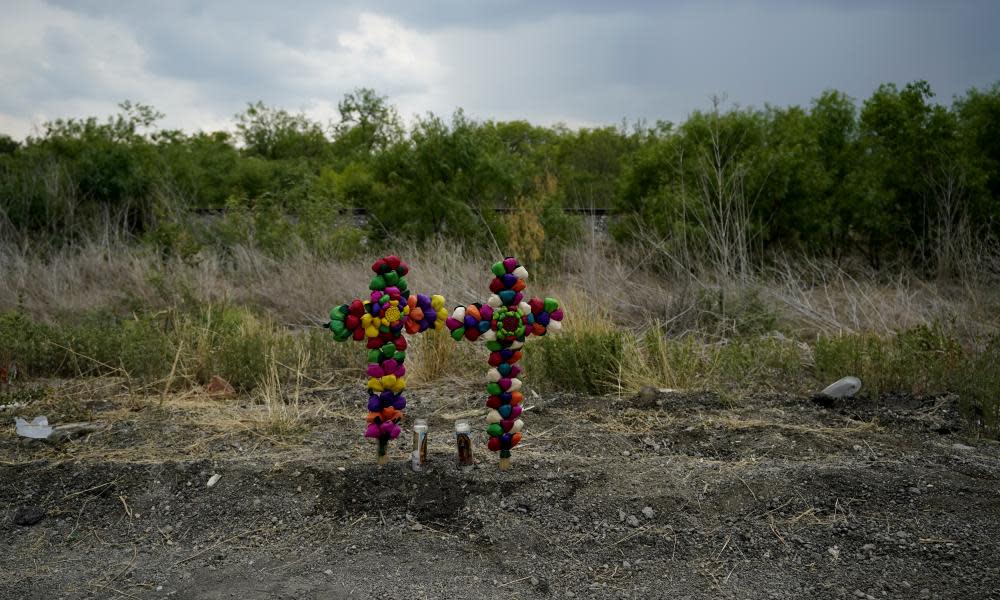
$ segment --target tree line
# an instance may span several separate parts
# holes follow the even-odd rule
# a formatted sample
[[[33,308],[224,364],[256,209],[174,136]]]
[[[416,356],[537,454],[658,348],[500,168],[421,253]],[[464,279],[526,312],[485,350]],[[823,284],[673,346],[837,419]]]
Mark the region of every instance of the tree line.
[[[642,121],[595,128],[542,127],[523,121],[476,120],[459,109],[448,119],[428,113],[406,127],[390,101],[367,88],[349,94],[339,103],[340,120],[326,124],[258,102],[236,116],[231,131],[189,133],[158,127],[163,115],[150,106],[125,102],[117,116],[56,119],[22,142],[0,134],[0,229],[7,236],[60,246],[108,225],[166,252],[192,256],[207,245],[251,244],[278,254],[300,245],[317,252],[347,253],[369,244],[442,236],[472,243],[493,243],[541,256],[576,238],[582,225],[565,207],[611,209],[613,239],[624,244],[652,244],[677,263],[707,260],[729,273],[740,274],[782,253],[801,253],[838,260],[859,259],[874,267],[904,263],[927,271],[950,272],[994,247],[1000,231],[1000,84],[969,91],[947,105],[937,102],[927,82],[882,85],[860,104],[840,91],[826,91],[806,106],[745,108],[717,100],[680,123]],[[364,230],[351,223],[345,208],[364,208],[370,217]],[[225,209],[219,219],[199,218],[197,209]],[[514,209],[498,215],[496,207]]]

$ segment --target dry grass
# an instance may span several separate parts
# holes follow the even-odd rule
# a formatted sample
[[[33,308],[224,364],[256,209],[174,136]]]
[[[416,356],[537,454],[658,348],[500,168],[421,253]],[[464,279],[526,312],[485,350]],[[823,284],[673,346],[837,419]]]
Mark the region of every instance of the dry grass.
[[[580,315],[590,322],[610,318],[617,325],[634,330],[659,320],[673,333],[704,332],[705,317],[733,317],[715,299],[723,296],[727,302],[749,293],[758,294],[790,332],[804,338],[821,334],[867,331],[884,333],[935,322],[952,325],[963,338],[995,330],[1000,291],[994,282],[928,281],[904,273],[887,280],[872,274],[861,276],[829,264],[799,260],[793,265],[787,262],[755,279],[737,284],[705,274],[664,276],[653,270],[659,252],[617,248],[593,239],[565,252],[561,264],[533,268],[528,293],[559,297],[567,307],[570,320]],[[104,308],[120,313],[196,304],[230,304],[254,307],[283,325],[323,322],[330,306],[366,294],[373,254],[353,259],[333,260],[301,252],[279,260],[246,247],[234,247],[227,253],[205,252],[190,261],[162,257],[144,247],[106,240],[94,240],[43,255],[24,247],[0,246],[0,311],[19,306],[30,315],[47,320]],[[413,291],[444,294],[449,306],[486,300],[492,254],[439,242],[392,249],[408,260],[412,268],[409,278]]]
[[[821,339],[848,334],[887,336],[918,326],[928,326],[974,350],[1000,325],[1000,287],[989,281],[924,280],[912,275],[857,274],[830,264],[809,261],[785,262],[753,278],[737,282],[716,277],[711,270],[665,274],[655,267],[664,260],[658,247],[617,247],[595,235],[564,252],[559,262],[531,266],[527,294],[559,298],[567,313],[564,331],[557,337],[529,341],[525,348],[529,385],[596,393],[630,394],[647,385],[680,389],[712,389],[722,392],[798,387],[797,391],[816,385],[813,349]],[[325,321],[329,307],[366,294],[374,254],[339,261],[302,252],[278,260],[246,247],[205,252],[188,261],[162,257],[143,247],[112,240],[94,240],[43,255],[28,248],[0,244],[0,313],[14,308],[57,331],[95,310],[110,313],[136,327],[122,329],[113,343],[92,345],[103,359],[77,345],[64,348],[81,374],[93,371],[123,375],[134,393],[158,395],[194,387],[222,371],[230,372],[236,386],[252,392],[262,411],[258,426],[283,436],[307,421],[298,400],[301,388],[357,381],[365,360],[362,346],[352,342],[338,344],[311,327]],[[443,294],[449,307],[487,299],[493,253],[437,242],[390,249],[411,263],[410,286],[413,291]],[[413,385],[481,381],[486,355],[480,344],[456,343],[441,331],[410,337],[410,380]],[[138,376],[114,351],[121,340],[133,339],[136,331],[150,335],[147,346],[158,352],[134,352],[130,359],[151,376]],[[235,328],[218,328],[219,320],[236,322]]]
[[[1000,292],[994,282],[984,281],[925,280],[906,273],[897,274],[889,280],[878,279],[877,274],[855,275],[836,265],[800,260],[794,265],[786,261],[773,271],[768,280],[769,284],[762,287],[784,321],[805,335],[871,332],[886,334],[923,325],[928,326],[937,323],[949,326],[959,338],[969,339],[996,331]]]
[[[235,401],[209,395],[200,386],[162,395],[128,390],[122,377],[85,378],[50,382],[46,397],[31,403],[30,414],[46,414],[54,424],[82,420],[92,420],[103,425],[97,432],[76,440],[70,453],[62,446],[35,443],[31,448],[44,454],[52,466],[64,462],[96,461],[138,463],[153,463],[172,460],[186,460],[236,451],[246,457],[269,454],[275,450],[298,452],[302,447],[301,441],[321,423],[346,422],[356,428],[359,417],[356,407],[345,404],[342,398],[349,397],[342,388],[323,388],[309,383],[304,376],[299,384],[281,385],[274,381],[275,374],[286,367],[272,361],[273,369],[263,377],[262,385],[246,398]],[[0,436],[14,438],[13,430],[4,429]]]
[[[279,369],[289,368],[278,363],[272,350],[268,356],[267,367],[254,394],[265,409],[261,424],[268,432],[279,436],[292,434],[301,430],[303,422],[303,408],[300,402],[303,378],[308,367],[309,357],[308,350],[299,348],[297,364],[292,367],[294,383],[286,388],[279,373]]]

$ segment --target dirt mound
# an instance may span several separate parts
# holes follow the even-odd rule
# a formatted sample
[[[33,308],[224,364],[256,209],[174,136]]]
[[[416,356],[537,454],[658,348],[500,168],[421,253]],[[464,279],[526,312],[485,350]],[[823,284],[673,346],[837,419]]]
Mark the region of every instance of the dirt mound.
[[[500,473],[477,437],[478,468],[462,472],[456,463],[450,434],[453,418],[467,418],[479,409],[475,393],[434,407],[414,394],[413,414],[430,420],[430,463],[422,474],[409,470],[407,440],[392,445],[392,462],[381,470],[374,463],[374,450],[360,439],[361,411],[352,395],[317,395],[302,428],[281,434],[252,423],[252,407],[217,402],[168,402],[164,408],[106,403],[99,417],[111,425],[87,437],[56,445],[22,444],[8,432],[0,435],[0,546],[0,598],[453,598],[457,597],[566,598],[991,598],[1000,583],[1000,445],[968,430],[952,398],[889,398],[820,406],[806,398],[772,395],[727,401],[711,394],[654,393],[651,398],[531,397],[526,442],[514,452],[515,469]]]

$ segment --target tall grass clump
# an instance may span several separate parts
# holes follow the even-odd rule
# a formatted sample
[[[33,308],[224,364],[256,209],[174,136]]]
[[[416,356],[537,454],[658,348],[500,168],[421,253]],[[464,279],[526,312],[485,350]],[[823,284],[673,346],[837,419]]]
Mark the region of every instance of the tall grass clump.
[[[35,320],[20,310],[7,310],[0,313],[0,366],[5,366],[15,362],[25,374],[56,374],[61,367],[64,357],[50,346],[49,340],[56,338],[54,327]]]
[[[625,357],[619,368],[620,386],[623,391],[632,392],[646,386],[686,390],[706,389],[725,394],[800,385],[804,374],[805,352],[801,346],[784,338],[766,337],[748,337],[709,342],[693,334],[670,336],[662,323],[629,341]]]
[[[835,336],[819,337],[814,348],[814,360],[816,376],[821,381],[832,381],[846,375],[856,375],[864,384],[863,393],[875,399],[888,392],[900,392],[921,395],[941,393],[952,389],[958,375],[964,372],[969,358],[959,342],[937,325],[926,326],[922,325],[887,336],[867,332]]]
[[[994,334],[987,339],[982,351],[965,362],[965,368],[956,373],[954,388],[958,393],[969,416],[995,432],[1000,430],[1000,334]]]
[[[538,373],[538,377],[533,379],[533,384],[546,389],[557,389],[584,394],[601,394],[615,391],[617,387],[616,367],[624,353],[625,338],[620,332],[595,330],[574,330],[558,336],[547,336],[534,344],[526,344],[526,363],[530,373]]]
[[[273,363],[289,366],[282,370],[282,381],[290,381],[292,373],[314,379],[331,377],[352,363],[342,347],[334,343],[329,333],[319,328],[293,330],[283,327],[245,307],[224,304],[203,306],[193,311],[174,309],[119,318],[107,312],[94,312],[49,323],[36,320],[18,310],[0,313],[0,360],[16,362],[26,375],[36,377],[123,376],[132,384],[142,386],[168,378],[177,384],[202,385],[216,375],[228,380],[238,391],[250,391],[258,387]],[[304,363],[300,361],[302,355],[313,357]]]
[[[300,432],[305,424],[306,416],[305,411],[300,401],[306,372],[309,370],[310,356],[307,349],[298,348],[295,364],[285,365],[279,362],[273,350],[266,357],[266,368],[259,374],[253,396],[263,408],[263,412],[257,420],[256,425],[265,429],[268,433],[279,436],[286,436]],[[288,381],[290,373],[292,381]]]
[[[558,389],[587,394],[601,394],[615,391],[618,385],[616,372],[624,355],[627,334],[617,327],[610,316],[589,295],[577,290],[567,290],[567,295],[562,299],[567,315],[560,332],[536,339],[529,338],[524,348],[526,368],[531,375],[532,385],[540,385],[544,389]]]
[[[73,376],[119,374],[136,381],[149,381],[163,376],[169,367],[172,356],[172,342],[157,315],[145,315],[124,319],[116,317],[104,311],[98,311],[63,320],[54,324],[37,321],[17,309],[0,314],[0,359],[15,362],[29,375],[54,376]]]
[[[444,378],[462,378],[467,376],[468,365],[475,364],[471,353],[478,349],[469,344],[456,344],[445,329],[441,329],[429,329],[417,336],[408,336],[407,363],[408,381],[419,384],[436,382]]]

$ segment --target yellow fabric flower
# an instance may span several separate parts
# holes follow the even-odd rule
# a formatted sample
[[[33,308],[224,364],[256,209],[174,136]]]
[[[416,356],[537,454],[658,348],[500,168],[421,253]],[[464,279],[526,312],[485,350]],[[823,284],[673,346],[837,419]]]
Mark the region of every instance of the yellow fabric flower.
[[[401,314],[397,306],[390,306],[385,312],[384,320],[387,325],[397,321],[401,318]]]

